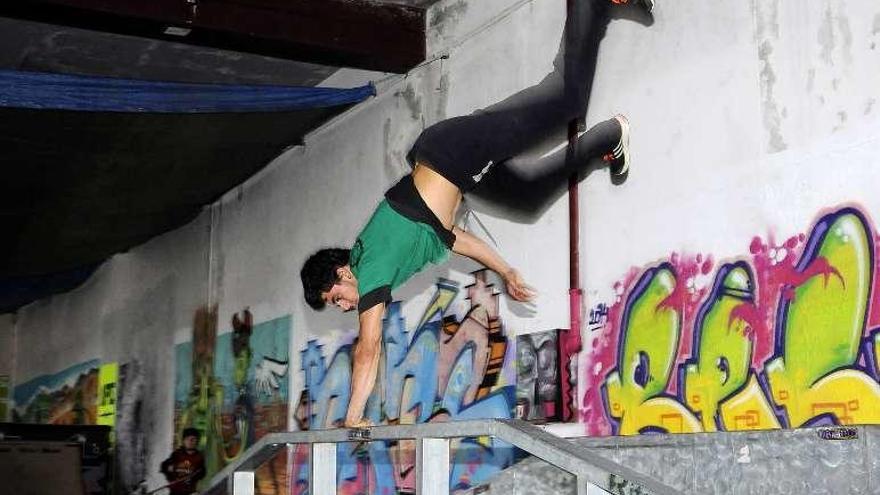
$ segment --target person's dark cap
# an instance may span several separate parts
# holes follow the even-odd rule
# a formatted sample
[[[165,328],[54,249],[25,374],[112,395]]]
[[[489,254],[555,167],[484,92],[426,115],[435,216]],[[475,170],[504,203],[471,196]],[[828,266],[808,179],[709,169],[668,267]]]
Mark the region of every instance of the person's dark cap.
[[[191,427],[187,427],[189,428],[184,429],[181,438],[184,439],[188,437],[193,436],[199,438],[201,435],[199,430],[195,428]]]

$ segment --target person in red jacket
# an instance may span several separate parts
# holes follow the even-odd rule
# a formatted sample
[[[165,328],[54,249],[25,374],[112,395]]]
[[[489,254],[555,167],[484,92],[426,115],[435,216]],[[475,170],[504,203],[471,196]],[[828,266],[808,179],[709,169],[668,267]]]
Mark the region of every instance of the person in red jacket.
[[[161,464],[160,472],[164,474],[169,482],[168,487],[171,495],[188,495],[196,492],[196,488],[198,481],[205,477],[205,464],[203,455],[197,449],[201,432],[194,428],[186,428],[183,432],[183,445],[177,449],[165,460]]]

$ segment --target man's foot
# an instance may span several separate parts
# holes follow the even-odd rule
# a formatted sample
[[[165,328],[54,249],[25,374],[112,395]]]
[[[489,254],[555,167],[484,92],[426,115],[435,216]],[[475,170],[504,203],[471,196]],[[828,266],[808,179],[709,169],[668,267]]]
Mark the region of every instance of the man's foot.
[[[631,2],[635,4],[642,5],[649,14],[653,11],[655,0],[610,0],[615,4],[627,4]]]
[[[630,127],[628,121],[625,116],[618,114],[613,117],[620,126],[620,139],[611,152],[607,154],[603,157],[604,161],[608,162],[611,172],[615,176],[622,176],[627,174],[630,162],[629,143]]]

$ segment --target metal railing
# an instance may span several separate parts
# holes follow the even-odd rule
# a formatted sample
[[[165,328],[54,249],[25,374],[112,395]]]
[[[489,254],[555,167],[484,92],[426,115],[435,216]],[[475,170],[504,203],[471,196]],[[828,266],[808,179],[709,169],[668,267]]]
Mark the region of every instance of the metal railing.
[[[255,470],[289,445],[310,444],[309,479],[310,495],[337,495],[336,446],[340,443],[395,440],[414,440],[416,445],[416,494],[421,495],[448,495],[450,491],[450,439],[458,438],[490,436],[506,442],[576,476],[577,495],[600,495],[608,492],[613,474],[636,484],[656,495],[680,495],[679,491],[650,476],[635,471],[521,420],[488,419],[455,422],[373,427],[368,429],[335,429],[277,433],[268,434],[246,451],[240,459],[228,465],[213,477],[203,494],[226,493],[234,495],[253,495],[255,491]]]

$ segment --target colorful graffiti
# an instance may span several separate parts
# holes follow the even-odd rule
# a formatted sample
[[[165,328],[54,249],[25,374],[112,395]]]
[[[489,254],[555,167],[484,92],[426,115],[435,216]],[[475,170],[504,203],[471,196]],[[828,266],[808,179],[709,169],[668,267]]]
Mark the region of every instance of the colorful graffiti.
[[[558,421],[562,419],[562,397],[559,352],[559,330],[554,330],[517,336],[517,350],[516,417],[520,419],[533,420]]]
[[[13,395],[14,399],[13,422],[65,425],[96,425],[97,409],[97,399],[99,360],[92,360],[72,366],[55,374],[39,376],[15,387]]]
[[[97,495],[107,493],[110,459],[110,431],[108,426],[94,426],[98,423],[99,385],[99,360],[90,360],[70,367],[57,373],[39,376],[15,387],[13,392],[14,402],[12,413],[14,423],[45,424],[56,425],[53,429],[39,431],[39,440],[78,441],[84,444],[81,470],[85,493]],[[16,433],[14,424],[6,434],[20,438],[27,438],[26,434]],[[29,436],[35,433],[32,429]]]
[[[880,303],[877,299],[880,265],[875,264],[875,237],[864,212],[847,206],[822,216],[807,235],[797,235],[777,244],[771,235],[766,241],[756,237],[750,244],[751,259],[726,262],[716,268],[711,256],[671,256],[669,260],[632,273],[615,287],[618,299],[609,306],[606,324],[592,335],[587,369],[583,371],[582,419],[591,435],[789,428],[826,424],[880,423],[880,393],[878,357],[880,346]]]
[[[498,295],[491,284],[487,283],[485,270],[474,273],[474,283],[465,289],[470,308],[461,320],[448,312],[459,291],[459,284],[443,279],[438,280],[435,292],[414,330],[407,331],[399,302],[390,303],[383,325],[383,353],[378,382],[368,402],[365,415],[375,424],[405,424],[481,418],[511,418],[514,402],[513,369],[498,310]],[[376,442],[340,446],[338,463],[340,494],[371,493],[381,494],[414,493],[414,448],[409,441],[392,443]],[[350,386],[351,344],[340,347],[328,362],[321,344],[313,339],[302,352],[302,369],[305,385],[296,414],[300,429],[333,427],[341,424],[347,408]],[[451,484],[459,491],[484,480],[513,462],[513,450],[486,439],[467,439],[458,443],[454,448]],[[306,493],[307,487],[306,457],[301,451],[298,460],[297,493]]]
[[[177,345],[176,351],[177,376],[175,394],[175,440],[179,443],[182,429],[193,426],[203,432],[199,445],[206,459],[207,479],[238,457],[254,442],[267,433],[287,430],[288,364],[290,321],[288,316],[255,325],[252,314],[247,309],[231,318],[232,331],[217,335],[217,308],[203,308],[196,312],[193,329],[193,341]],[[287,478],[282,459],[280,469],[274,462],[266,465],[263,473],[258,472],[259,479],[265,481],[258,488],[258,493],[287,493]]]

